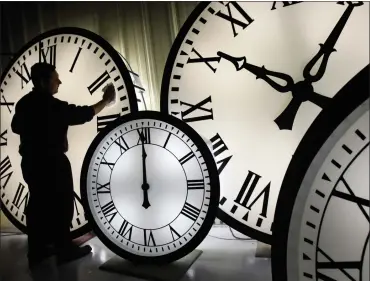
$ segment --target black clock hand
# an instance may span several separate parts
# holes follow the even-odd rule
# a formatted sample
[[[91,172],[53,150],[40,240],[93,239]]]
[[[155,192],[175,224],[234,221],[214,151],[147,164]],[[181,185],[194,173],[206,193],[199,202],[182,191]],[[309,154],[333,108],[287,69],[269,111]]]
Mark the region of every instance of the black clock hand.
[[[332,52],[336,52],[334,47],[341,33],[353,10],[357,6],[361,6],[363,3],[360,2],[355,4],[348,2],[348,6],[336,25],[325,42],[324,44],[319,44],[320,48],[318,52],[308,63],[305,67],[303,71],[303,76],[305,80],[311,83],[319,81],[323,76],[325,72],[329,58]],[[310,72],[314,67],[320,60],[321,58],[321,62],[316,74],[311,76]]]
[[[325,73],[328,61],[331,53],[336,51],[334,47],[355,6],[360,6],[364,3],[359,2],[355,4],[348,2],[348,6],[327,39],[324,44],[319,44],[320,48],[317,54],[308,62],[303,71],[304,81],[298,82],[292,90],[293,98],[284,111],[275,119],[275,123],[279,126],[280,129],[292,129],[295,116],[302,102],[307,101],[307,100],[323,108],[330,102],[330,98],[315,93],[311,84],[320,80]],[[311,71],[321,59],[321,63],[315,75],[310,74]]]
[[[247,63],[245,57],[236,58],[222,52],[217,52],[219,56],[228,60],[234,64],[237,70],[245,69],[255,74],[257,79],[261,78],[264,80],[276,90],[283,93],[291,91],[293,98],[283,112],[274,120],[280,130],[286,129],[291,130],[294,122],[294,119],[301,104],[305,101],[310,101],[323,108],[331,99],[314,92],[312,85],[309,81],[301,81],[297,83],[288,75],[283,73],[268,70],[264,67],[259,67]],[[270,76],[285,80],[286,85],[281,85],[274,81],[269,76]]]
[[[297,83],[292,91],[293,98],[292,99],[284,110],[274,121],[278,126],[280,130],[286,129],[287,130],[291,130],[293,126],[294,120],[299,108],[304,101],[310,101],[315,104],[323,108],[331,99],[327,97],[314,92],[311,85],[307,84],[303,81]]]
[[[244,57],[234,57],[219,51],[217,55],[233,63],[237,70],[245,69],[256,75],[256,79],[262,79],[266,82],[272,87],[276,90],[282,93],[289,92],[291,91],[294,84],[294,80],[288,75],[283,73],[267,70],[264,66],[260,67],[247,63],[246,58]],[[270,78],[269,76],[273,77],[278,78],[285,81],[287,85],[281,85]]]
[[[142,206],[147,209],[148,207],[149,209],[150,205],[148,198],[148,191],[150,186],[149,185],[147,182],[146,169],[146,158],[147,156],[144,145],[144,138],[143,134],[139,132],[139,135],[141,139],[142,143],[142,157],[143,175],[143,182],[142,186],[143,194],[143,202]]]

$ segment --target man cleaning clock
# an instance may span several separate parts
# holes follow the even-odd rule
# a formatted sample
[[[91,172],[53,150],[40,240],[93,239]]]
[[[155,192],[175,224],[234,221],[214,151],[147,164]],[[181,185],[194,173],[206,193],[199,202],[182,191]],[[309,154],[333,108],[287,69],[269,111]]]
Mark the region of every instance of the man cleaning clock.
[[[21,166],[23,177],[29,188],[30,196],[26,211],[26,216],[28,239],[28,254],[29,268],[31,269],[45,259],[55,254],[59,265],[83,257],[91,252],[91,247],[87,245],[81,248],[73,244],[70,234],[70,227],[73,216],[74,208],[73,204],[74,194],[72,173],[70,163],[65,153],[68,149],[67,132],[69,126],[83,124],[92,120],[94,116],[115,99],[115,90],[113,84],[105,88],[102,100],[91,106],[79,106],[62,101],[54,97],[62,83],[54,65],[46,63],[35,63],[31,69],[31,79],[34,86],[33,90],[21,98],[16,105],[15,112],[11,125],[12,131],[20,136],[20,143],[19,152],[22,157]]]

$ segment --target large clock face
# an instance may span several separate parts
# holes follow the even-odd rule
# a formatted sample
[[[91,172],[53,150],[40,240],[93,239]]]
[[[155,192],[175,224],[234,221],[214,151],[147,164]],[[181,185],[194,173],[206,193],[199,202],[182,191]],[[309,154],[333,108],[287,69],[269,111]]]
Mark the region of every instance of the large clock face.
[[[301,281],[312,280],[335,281],[364,281],[369,280],[369,239],[370,222],[369,211],[370,206],[369,195],[369,135],[369,68],[362,72],[364,83],[348,92],[347,99],[343,99],[318,118],[302,141],[288,169],[279,198],[275,218],[276,228],[273,233],[272,268],[274,281]],[[358,93],[363,90],[363,94]]]
[[[91,145],[84,162],[81,180],[81,192],[96,233],[108,247],[122,257],[141,262],[169,262],[179,258],[193,250],[207,234],[211,227],[217,212],[219,196],[219,184],[216,165],[211,153],[199,135],[192,129],[175,118],[149,111],[131,116],[126,116],[116,121],[114,126],[107,127],[102,135],[98,135]]]
[[[79,193],[79,179],[82,162],[88,147],[95,135],[108,123],[121,115],[137,110],[137,106],[134,88],[129,73],[120,57],[110,44],[99,36],[89,31],[77,28],[61,28],[44,33],[34,39],[21,49],[17,56],[13,59],[2,75],[0,88],[1,116],[1,163],[0,168],[2,209],[15,226],[25,232],[26,221],[24,212],[29,196],[27,185],[24,181],[20,167],[21,158],[18,152],[20,141],[19,136],[13,133],[10,126],[15,109],[16,102],[23,96],[31,91],[33,86],[30,77],[30,69],[37,61],[44,61],[54,64],[62,82],[55,97],[65,101],[79,105],[92,105],[102,99],[102,88],[108,83],[113,83],[117,94],[116,102],[106,108],[90,122],[82,125],[69,127],[68,135],[69,149],[67,155],[70,160],[74,177],[75,199],[75,210],[71,229],[76,237],[88,229]]]
[[[369,62],[369,3],[345,2],[222,2],[202,3],[196,8],[182,28],[173,45],[167,61],[162,83],[161,95],[161,110],[185,121],[206,139],[210,140],[220,176],[221,189],[219,218],[232,227],[247,235],[267,243],[271,241],[271,232],[276,202],[284,175],[297,146],[308,128],[321,110],[330,103],[333,96]]]

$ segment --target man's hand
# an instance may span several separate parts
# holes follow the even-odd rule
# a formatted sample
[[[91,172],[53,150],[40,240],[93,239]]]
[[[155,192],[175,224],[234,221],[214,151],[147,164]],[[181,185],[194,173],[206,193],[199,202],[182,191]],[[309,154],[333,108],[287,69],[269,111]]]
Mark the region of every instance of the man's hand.
[[[112,83],[111,83],[106,86],[103,89],[104,92],[102,100],[92,106],[94,110],[95,115],[99,113],[105,107],[115,100],[116,92],[115,94],[115,89]]]
[[[115,89],[112,83],[110,83],[103,89],[104,93],[103,96],[103,100],[104,100],[108,103],[110,103],[115,100],[115,94],[116,96]]]

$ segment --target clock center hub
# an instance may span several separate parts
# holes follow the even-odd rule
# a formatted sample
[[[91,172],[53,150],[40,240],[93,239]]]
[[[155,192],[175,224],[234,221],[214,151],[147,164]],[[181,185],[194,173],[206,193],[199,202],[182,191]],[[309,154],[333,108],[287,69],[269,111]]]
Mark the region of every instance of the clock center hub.
[[[145,144],[145,149],[147,156],[145,159],[146,173],[146,180],[150,188],[144,189],[151,207],[143,208],[144,193],[143,184],[143,169],[142,148],[140,144],[125,152],[116,162],[113,169],[110,182],[111,194],[114,204],[122,217],[129,222],[137,227],[147,229],[155,229],[163,227],[171,223],[178,215],[184,206],[187,194],[186,176],[182,166],[174,155],[164,148],[157,145]]]
[[[306,81],[301,81],[297,82],[292,91],[292,94],[294,98],[297,98],[303,102],[307,101],[310,97],[314,91],[312,84]]]

